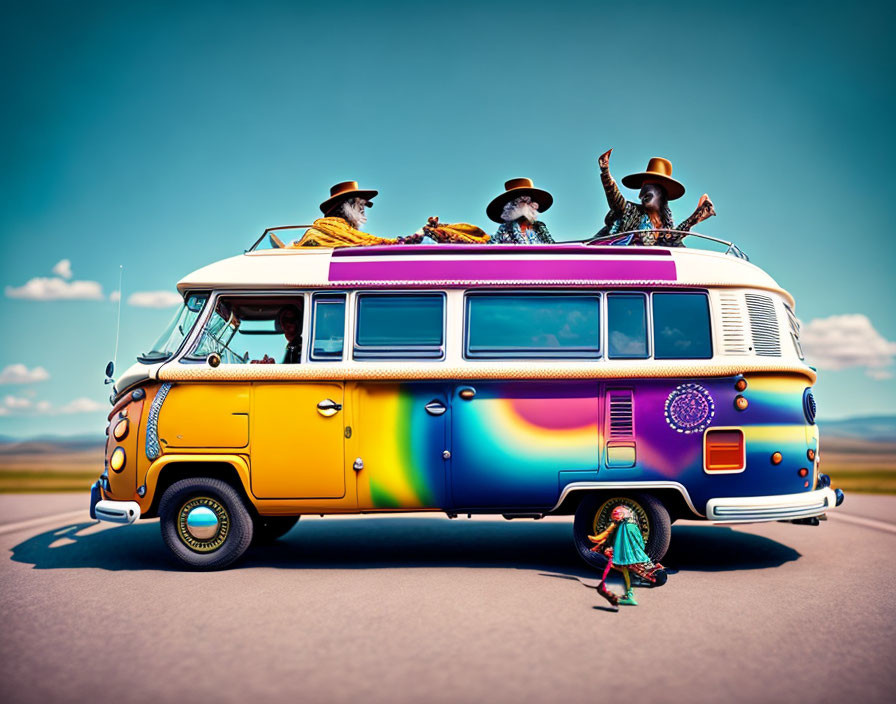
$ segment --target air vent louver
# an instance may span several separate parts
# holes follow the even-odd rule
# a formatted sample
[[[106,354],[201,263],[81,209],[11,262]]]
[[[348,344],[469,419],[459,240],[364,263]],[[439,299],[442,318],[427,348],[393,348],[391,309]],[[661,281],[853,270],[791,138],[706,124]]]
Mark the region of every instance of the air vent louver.
[[[722,350],[724,354],[737,355],[744,355],[748,353],[748,347],[741,294],[733,292],[721,292],[719,296],[722,324]]]
[[[634,438],[633,397],[633,393],[629,390],[609,390],[608,394],[609,400],[608,404],[609,410],[609,439]]]
[[[780,337],[778,322],[774,302],[769,296],[747,293],[745,298],[750,320],[754,352],[760,356],[781,356]]]

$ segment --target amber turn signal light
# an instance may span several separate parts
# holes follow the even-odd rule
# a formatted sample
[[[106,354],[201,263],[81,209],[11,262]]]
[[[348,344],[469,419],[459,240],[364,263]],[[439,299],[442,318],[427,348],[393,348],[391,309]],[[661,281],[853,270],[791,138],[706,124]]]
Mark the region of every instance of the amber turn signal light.
[[[735,399],[735,407],[739,410],[744,411],[748,406],[748,402],[746,398],[742,395],[738,395]]]
[[[806,468],[800,468],[798,472],[800,477],[806,477],[808,474],[808,469]]]
[[[109,461],[109,465],[112,470],[117,473],[122,471],[126,463],[126,457],[124,449],[121,447],[117,447],[112,454]]]
[[[747,383],[745,379],[739,378],[735,385],[735,390],[740,392],[744,391],[747,387]]]
[[[778,452],[774,452],[771,456],[771,462],[773,465],[777,465],[781,463],[783,459],[782,453]]]
[[[114,428],[112,433],[114,438],[118,441],[122,440],[127,436],[129,428],[129,422],[127,418],[124,418],[117,423]]]
[[[807,457],[810,462],[815,460],[816,455],[815,450],[811,448],[807,450]]]

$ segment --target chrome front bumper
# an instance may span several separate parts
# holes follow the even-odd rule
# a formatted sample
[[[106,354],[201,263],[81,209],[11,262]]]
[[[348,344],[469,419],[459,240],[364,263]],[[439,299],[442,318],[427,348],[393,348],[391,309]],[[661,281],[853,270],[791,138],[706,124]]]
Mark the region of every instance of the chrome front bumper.
[[[140,505],[133,501],[123,501],[101,500],[95,504],[94,509],[95,516],[98,520],[121,524],[132,524],[140,518],[141,512]]]
[[[833,489],[828,487],[804,493],[773,496],[721,498],[710,499],[706,505],[706,519],[715,522],[734,523],[759,522],[806,518],[820,515],[835,508],[837,504],[837,495]]]

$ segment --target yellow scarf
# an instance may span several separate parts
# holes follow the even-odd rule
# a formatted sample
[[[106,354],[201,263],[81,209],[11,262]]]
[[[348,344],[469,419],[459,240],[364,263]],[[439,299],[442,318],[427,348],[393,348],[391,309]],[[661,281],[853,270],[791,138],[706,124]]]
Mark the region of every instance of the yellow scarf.
[[[316,220],[300,239],[287,247],[292,248],[316,246],[331,247],[344,247],[403,244],[402,239],[385,239],[354,229],[345,219],[338,217],[325,217]],[[431,218],[420,235],[407,237],[407,244],[417,243],[423,235],[428,235],[438,242],[447,243],[472,243],[483,244],[489,242],[489,236],[478,227],[466,223],[440,224],[437,218]]]

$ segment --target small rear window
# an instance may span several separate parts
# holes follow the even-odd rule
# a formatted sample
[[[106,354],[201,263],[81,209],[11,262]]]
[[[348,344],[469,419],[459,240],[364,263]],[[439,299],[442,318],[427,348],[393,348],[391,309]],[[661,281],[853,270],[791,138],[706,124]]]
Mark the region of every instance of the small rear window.
[[[600,300],[599,295],[505,294],[491,295],[472,295],[467,297],[467,331],[466,354],[472,358],[595,358],[600,356]]]
[[[712,352],[708,298],[705,293],[653,293],[653,313],[654,357],[658,359],[708,359],[712,357]]]
[[[444,299],[443,294],[360,294],[358,298],[356,335],[354,349],[354,359],[413,358],[439,358],[443,355]]]

